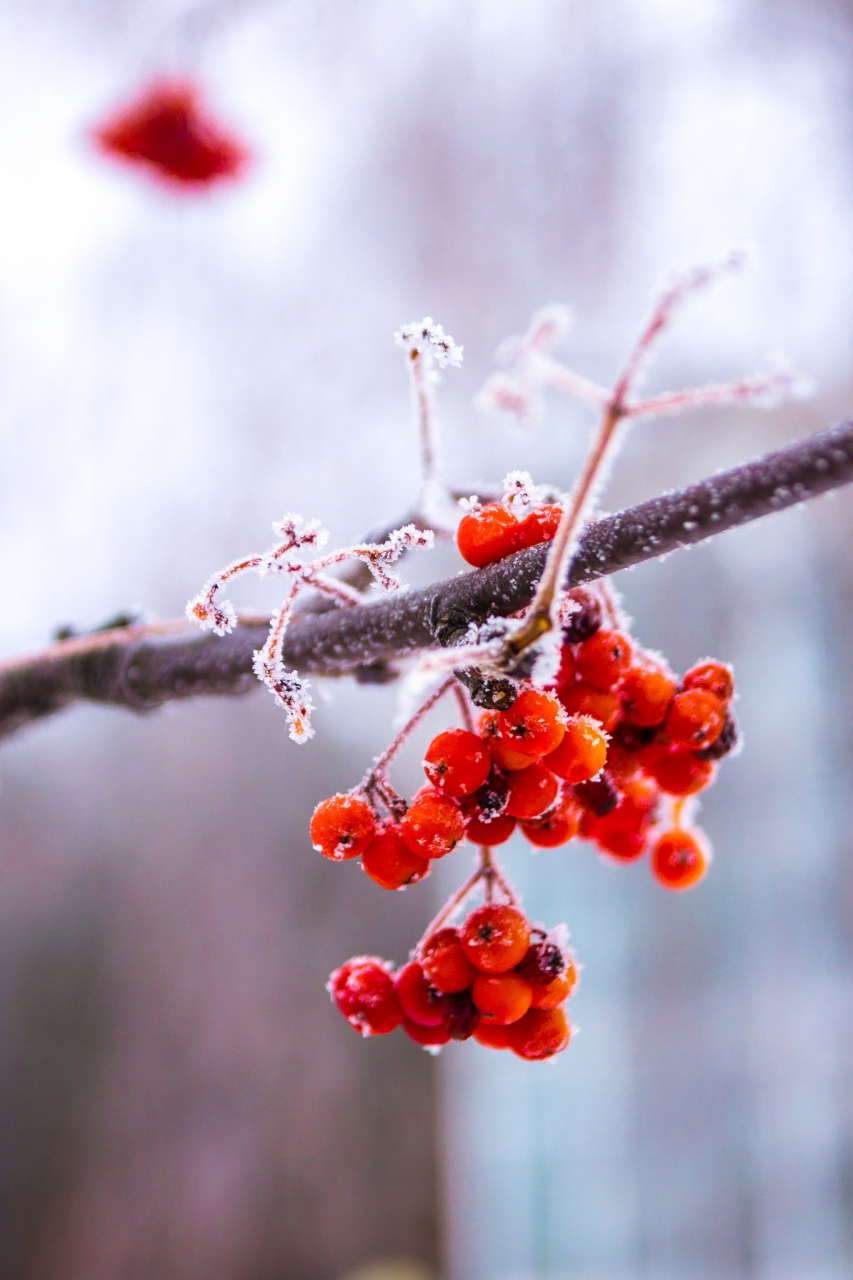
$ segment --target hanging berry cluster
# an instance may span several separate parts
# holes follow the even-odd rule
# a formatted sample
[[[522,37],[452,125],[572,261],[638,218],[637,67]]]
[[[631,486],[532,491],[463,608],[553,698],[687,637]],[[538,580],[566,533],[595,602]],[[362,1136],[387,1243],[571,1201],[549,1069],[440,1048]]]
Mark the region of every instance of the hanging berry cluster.
[[[661,656],[639,645],[606,580],[567,589],[574,554],[616,450],[622,425],[633,417],[741,401],[759,401],[798,391],[795,378],[781,370],[726,385],[636,399],[633,393],[651,347],[685,296],[741,261],[735,254],[716,268],[697,268],[664,291],[612,391],[562,367],[549,353],[560,334],[563,313],[544,311],[512,348],[515,370],[489,379],[482,400],[528,417],[548,385],[597,405],[602,416],[577,479],[568,496],[535,486],[524,471],[507,475],[498,501],[455,497],[465,510],[461,517],[440,474],[432,390],[438,368],[459,366],[463,350],[429,318],[401,329],[395,337],[406,353],[421,444],[423,481],[416,520],[379,541],[320,556],[325,534],[291,514],[275,528],[282,541],[266,553],[238,560],[211,578],[186,609],[191,620],[222,635],[237,622],[220,588],[245,570],[284,574],[290,586],[254,668],[287,713],[294,740],[309,739],[311,702],[303,678],[283,666],[285,632],[299,593],[310,588],[344,609],[362,602],[353,578],[331,577],[327,570],[351,560],[367,568],[381,591],[400,587],[387,567],[406,552],[452,532],[464,561],[478,569],[542,543],[549,546],[531,604],[513,619],[462,620],[435,638],[442,647],[424,653],[409,680],[433,689],[356,788],[318,803],[309,826],[313,846],[334,862],[359,859],[368,876],[386,890],[399,890],[425,879],[434,863],[467,841],[478,850],[475,870],[439,913],[401,970],[376,957],[354,957],[330,975],[329,994],[350,1024],[364,1036],[403,1030],[433,1052],[451,1039],[469,1039],[534,1060],[552,1057],[567,1047],[572,1033],[563,1008],[578,980],[565,929],[531,926],[492,853],[517,831],[535,848],[558,848],[581,836],[614,862],[635,862],[648,853],[652,875],[668,890],[685,890],[700,881],[710,861],[710,845],[693,820],[696,796],[713,782],[718,763],[738,745],[732,669],[725,663],[705,658],[678,679]],[[435,735],[422,760],[427,783],[409,800],[395,791],[387,769],[413,730],[445,694],[454,693],[462,724]],[[482,892],[483,902],[470,910],[472,895]]]

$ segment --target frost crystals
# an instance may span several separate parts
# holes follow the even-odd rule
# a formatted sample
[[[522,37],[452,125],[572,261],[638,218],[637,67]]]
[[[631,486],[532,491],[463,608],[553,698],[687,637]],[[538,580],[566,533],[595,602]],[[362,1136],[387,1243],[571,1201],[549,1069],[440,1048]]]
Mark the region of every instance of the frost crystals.
[[[433,533],[410,524],[393,531],[384,542],[359,544],[320,556],[316,555],[325,545],[329,535],[316,520],[305,522],[301,516],[289,513],[272,526],[280,541],[265,553],[236,560],[207,581],[199,594],[187,603],[186,614],[190,620],[220,636],[232,630],[238,619],[232,603],[221,596],[224,583],[251,569],[260,575],[287,574],[290,584],[284,602],[272,618],[268,638],[262,649],[254,653],[253,668],[259,680],[266,685],[288,716],[290,737],[297,742],[304,742],[314,734],[309,720],[313,705],[306,682],[295,671],[287,672],[283,659],[284,636],[301,588],[316,589],[344,607],[364,602],[361,593],[339,579],[329,576],[325,570],[350,560],[360,560],[367,564],[378,590],[389,591],[401,588],[400,580],[390,567],[406,550],[432,547]]]

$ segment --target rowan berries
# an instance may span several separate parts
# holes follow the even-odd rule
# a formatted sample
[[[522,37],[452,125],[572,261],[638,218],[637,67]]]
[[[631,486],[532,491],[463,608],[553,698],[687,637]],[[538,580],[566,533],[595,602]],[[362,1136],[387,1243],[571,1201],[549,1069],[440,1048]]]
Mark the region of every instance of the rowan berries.
[[[558,700],[552,693],[528,687],[520,693],[511,707],[498,714],[498,733],[500,738],[515,751],[532,758],[538,758],[553,751],[561,743],[565,730],[565,716]]]
[[[487,1047],[497,1049],[506,1049],[510,1048],[507,1033],[509,1028],[481,1020],[474,1032],[474,1039],[479,1043]]]
[[[546,1009],[556,1008],[563,1004],[572,994],[577,981],[575,966],[570,959],[565,972],[548,984],[531,983],[531,1008]]]
[[[377,831],[375,815],[367,802],[359,796],[339,793],[317,804],[310,825],[310,834],[313,847],[331,859],[340,861],[360,856],[375,838]]]
[[[707,659],[690,668],[685,674],[682,683],[683,690],[703,689],[712,693],[726,706],[734,697],[734,678],[731,666],[711,659]]]
[[[452,1039],[462,1041],[469,1039],[475,1032],[481,1021],[482,1016],[475,1004],[470,989],[445,996],[445,1008],[442,1026]]]
[[[430,871],[430,862],[410,849],[403,839],[397,824],[390,824],[377,835],[362,855],[362,866],[368,876],[385,889],[396,890],[423,879]]]
[[[629,723],[642,727],[656,726],[663,723],[677,690],[675,678],[661,666],[643,662],[629,668],[622,681],[620,691],[625,718]]]
[[[714,776],[714,765],[712,761],[700,758],[693,752],[674,745],[663,750],[659,755],[644,762],[644,768],[657,783],[662,791],[671,795],[682,797],[698,793],[710,784]]]
[[[484,784],[472,795],[461,800],[460,806],[467,818],[478,818],[488,821],[505,813],[509,795],[509,782],[505,774],[497,769],[493,768]]]
[[[411,851],[426,859],[440,858],[452,851],[464,836],[465,822],[463,813],[455,800],[430,788],[424,788],[413,800],[400,824],[402,838]]]
[[[575,680],[577,673],[576,661],[573,649],[568,645],[563,645],[560,652],[560,660],[557,672],[554,679],[554,686],[558,691],[570,684]]]
[[[488,778],[492,763],[489,752],[480,738],[475,734],[459,728],[452,728],[437,735],[429,745],[423,763],[426,774],[431,784],[446,795],[457,797],[467,796],[478,790]]]
[[[527,1060],[545,1060],[564,1050],[570,1042],[571,1031],[562,1008],[548,1009],[531,1008],[520,1020],[512,1024],[507,1030],[507,1038],[510,1048],[519,1056]]]
[[[531,943],[525,955],[516,967],[516,971],[533,984],[548,985],[567,970],[567,956],[557,944],[546,939],[541,939]]]
[[[482,567],[503,558],[515,550],[515,539],[519,524],[515,516],[505,508],[497,504],[490,504],[476,511],[465,514],[459,524],[456,535],[458,548],[465,561],[476,567]]]
[[[442,993],[456,993],[469,989],[478,971],[464,951],[457,928],[446,927],[429,936],[420,947],[419,954],[420,963],[424,973],[432,986]]]
[[[630,667],[632,659],[632,646],[629,638],[620,631],[601,629],[578,646],[576,658],[578,674],[585,682],[602,691],[610,691],[618,686]]]
[[[578,680],[574,683],[559,690],[558,697],[569,716],[577,715],[590,717],[598,721],[605,732],[610,733],[616,728],[622,713],[622,707],[618,693],[601,691],[584,681]]]
[[[525,1014],[530,1007],[533,993],[530,983],[514,970],[498,974],[481,973],[475,978],[472,988],[473,1002],[482,1015],[484,1020],[500,1025],[508,1025],[515,1022]]]
[[[566,721],[564,737],[558,747],[542,761],[550,771],[568,783],[580,783],[592,778],[604,767],[608,753],[607,737],[597,721],[588,716],[572,716]]]
[[[541,817],[521,822],[521,830],[530,843],[537,847],[546,848],[558,847],[569,842],[578,833],[581,811],[577,806],[559,804]]]
[[[466,953],[476,968],[483,972],[492,974],[508,972],[526,955],[530,938],[530,926],[522,913],[515,907],[504,904],[484,904],[473,911],[466,920],[461,931],[461,940]]]
[[[580,804],[597,818],[602,818],[616,808],[620,797],[620,793],[612,780],[603,772],[599,777],[574,786],[573,792]]]
[[[663,833],[656,842],[651,857],[651,868],[656,879],[668,889],[679,890],[689,888],[702,878],[710,860],[710,853],[697,833],[676,829]]]
[[[559,783],[557,777],[541,763],[532,763],[527,769],[514,773],[510,781],[506,812],[508,816],[528,820],[541,816],[555,803],[559,790]]]
[[[405,1032],[413,1041],[426,1048],[433,1048],[437,1049],[449,1043],[451,1039],[450,1033],[441,1025],[433,1025],[427,1026],[416,1022],[404,1016],[402,1020],[402,1025]]]
[[[505,843],[512,835],[516,826],[516,819],[505,813],[489,820],[476,816],[471,818],[466,829],[466,836],[473,845],[492,847]]]
[[[737,722],[731,714],[727,713],[722,729],[718,737],[709,746],[699,750],[695,754],[701,759],[716,762],[732,752],[739,744],[739,732]]]
[[[707,747],[712,744],[721,732],[725,718],[724,709],[716,695],[704,689],[698,688],[678,693],[674,699],[666,718],[664,728],[666,733],[673,743],[698,749]]]
[[[411,961],[400,970],[394,984],[399,1005],[406,1018],[423,1026],[437,1026],[441,1024],[444,1011],[443,996],[431,984],[419,962]]]
[[[361,956],[353,958],[331,974],[327,987],[334,1003],[352,1027],[364,1036],[390,1033],[400,1024],[402,1014],[396,995],[394,982],[386,962],[376,957]]]
[[[515,548],[520,549],[534,546],[552,540],[556,534],[562,515],[562,508],[552,504],[545,504],[533,510],[519,523],[515,532]]]
[[[489,711],[480,716],[479,727],[480,735],[488,747],[494,764],[504,770],[512,772],[527,768],[535,757],[521,752],[515,747],[509,745],[500,734],[499,712]]]

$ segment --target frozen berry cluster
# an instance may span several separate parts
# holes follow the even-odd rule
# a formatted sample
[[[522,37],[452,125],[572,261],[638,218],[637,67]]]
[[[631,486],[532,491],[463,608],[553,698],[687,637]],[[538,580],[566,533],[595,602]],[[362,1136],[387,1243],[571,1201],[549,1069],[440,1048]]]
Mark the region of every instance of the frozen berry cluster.
[[[331,975],[328,988],[334,1002],[349,1023],[364,1036],[389,1033],[399,1026],[417,1043],[434,1051],[452,1040],[473,1039],[493,1049],[508,1048],[527,1061],[548,1059],[566,1048],[572,1035],[563,1007],[576,986],[577,974],[573,958],[555,930],[552,935],[531,926],[520,909],[513,904],[486,902],[469,913],[461,927],[433,927],[409,960],[396,974],[388,963],[375,957],[354,957]]]

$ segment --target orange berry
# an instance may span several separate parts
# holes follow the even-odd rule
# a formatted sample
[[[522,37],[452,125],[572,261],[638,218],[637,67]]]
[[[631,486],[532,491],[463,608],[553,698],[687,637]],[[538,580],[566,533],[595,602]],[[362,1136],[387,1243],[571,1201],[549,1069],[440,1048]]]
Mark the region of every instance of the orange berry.
[[[541,763],[533,763],[526,769],[513,774],[510,782],[506,812],[508,816],[520,819],[534,819],[545,813],[555,803],[559,790],[559,782],[553,773]]]
[[[652,853],[651,866],[653,874],[663,886],[673,890],[681,890],[691,887],[704,876],[710,861],[710,851],[698,833],[678,829],[666,832],[658,838]]]
[[[557,531],[562,515],[562,508],[553,504],[546,504],[532,510],[518,525],[515,535],[515,544],[518,549],[531,547],[553,539]]]
[[[537,847],[546,848],[558,847],[569,842],[578,832],[582,810],[578,806],[570,805],[562,806],[558,804],[551,810],[539,818],[521,822],[521,830],[530,843]]]
[[[622,714],[622,705],[617,693],[600,691],[581,679],[559,691],[559,699],[569,715],[587,715],[598,721],[605,732],[611,733],[615,728]]]
[[[632,660],[632,649],[629,637],[618,631],[601,629],[578,646],[576,658],[578,673],[585,682],[602,691],[608,691],[617,687],[628,670]]]
[[[716,695],[704,689],[690,689],[676,695],[666,718],[664,728],[666,733],[674,743],[696,749],[707,747],[720,735],[725,719],[725,710]]]
[[[534,757],[524,754],[507,744],[499,734],[499,712],[487,711],[481,715],[478,726],[480,736],[487,745],[494,763],[501,769],[512,772],[527,768]]]
[[[404,841],[397,825],[391,824],[377,835],[362,855],[362,867],[371,879],[387,890],[397,890],[422,879],[429,873],[430,865],[428,860],[411,851]]]
[[[531,1008],[519,1021],[512,1024],[507,1033],[510,1048],[519,1056],[527,1060],[545,1060],[564,1050],[570,1042],[571,1031],[562,1008],[542,1009]]]
[[[604,767],[608,753],[608,741],[598,722],[587,716],[573,716],[568,719],[562,743],[543,760],[549,770],[565,781],[572,784],[586,781],[596,775]]]
[[[520,910],[507,904],[484,904],[473,911],[466,920],[461,931],[461,940],[466,953],[472,962],[482,973],[503,973],[513,968],[526,953],[530,939],[530,925]]]
[[[480,568],[503,558],[515,549],[515,538],[519,523],[514,515],[505,508],[497,504],[490,504],[477,511],[468,513],[460,520],[456,535],[459,551],[467,563]]]
[[[572,993],[577,981],[575,966],[570,959],[565,973],[546,985],[538,984],[531,984],[532,991],[531,1008],[548,1009],[555,1008],[563,1004]]]
[[[376,836],[377,826],[374,814],[368,803],[361,796],[339,793],[317,804],[310,825],[310,834],[313,846],[327,857],[334,860],[344,860],[356,857],[364,851]]]
[[[423,762],[425,771],[431,784],[447,796],[459,797],[471,795],[484,784],[491,770],[492,761],[488,750],[482,740],[475,734],[459,728],[452,728],[437,735],[429,745]]]
[[[442,993],[453,993],[468,990],[478,972],[464,951],[457,928],[446,927],[429,936],[420,947],[419,958],[422,969],[432,986]]]
[[[726,706],[733,698],[735,689],[733,671],[730,665],[715,660],[707,659],[695,665],[684,675],[682,686],[683,690],[703,689],[712,693]]]
[[[476,1041],[484,1046],[496,1049],[509,1049],[509,1044],[506,1027],[481,1020],[473,1034]]]
[[[465,818],[456,800],[429,788],[425,788],[415,796],[400,824],[400,828],[403,839],[411,851],[426,859],[440,858],[452,851],[465,835]]]
[[[498,734],[505,744],[515,751],[532,758],[538,758],[553,751],[562,740],[565,730],[565,717],[559,701],[553,693],[532,688],[525,688],[519,694],[511,707],[498,714]]]
[[[650,727],[662,724],[666,717],[671,703],[677,691],[677,685],[674,676],[659,665],[644,662],[630,668],[623,679],[620,689],[625,719],[631,724],[642,727]]]
[[[472,997],[475,1005],[482,1015],[484,1021],[490,1022],[500,1025],[508,1025],[515,1022],[525,1014],[531,1005],[532,995],[531,984],[513,970],[505,973],[497,974],[482,973],[477,975],[472,986]]]
[[[698,758],[694,752],[672,745],[654,760],[643,760],[643,767],[658,784],[665,793],[681,797],[698,793],[713,781],[715,771],[714,762]]]

